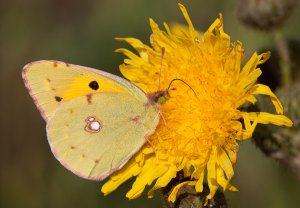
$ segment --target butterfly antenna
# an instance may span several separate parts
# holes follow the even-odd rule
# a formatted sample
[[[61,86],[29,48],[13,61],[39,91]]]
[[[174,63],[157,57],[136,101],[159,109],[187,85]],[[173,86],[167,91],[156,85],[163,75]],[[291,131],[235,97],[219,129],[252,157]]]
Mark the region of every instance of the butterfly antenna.
[[[161,80],[162,68],[162,64],[165,51],[165,49],[166,48],[162,47],[161,55],[160,64],[160,70],[158,82],[158,91],[160,91],[160,84]]]
[[[172,80],[169,85],[167,89],[168,92],[171,86],[174,81],[181,81],[182,82],[190,88],[193,92],[196,97],[197,97],[197,94],[196,93],[190,85],[184,81],[178,78],[176,78]]]

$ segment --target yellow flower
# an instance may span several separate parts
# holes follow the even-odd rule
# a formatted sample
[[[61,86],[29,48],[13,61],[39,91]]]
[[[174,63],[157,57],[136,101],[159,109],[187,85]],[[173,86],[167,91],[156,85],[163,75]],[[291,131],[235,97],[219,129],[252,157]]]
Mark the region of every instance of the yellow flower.
[[[151,185],[155,181],[153,188],[148,192],[148,196],[152,197],[155,190],[166,186],[172,178],[176,177],[177,172],[182,171],[190,180],[175,186],[169,197],[170,201],[175,202],[178,189],[184,185],[195,186],[196,192],[202,192],[205,174],[210,191],[206,199],[211,199],[219,187],[233,191],[238,190],[229,183],[234,174],[233,165],[236,161],[238,149],[238,141],[249,139],[258,123],[291,126],[292,122],[282,114],[283,110],[282,105],[273,92],[265,85],[255,83],[262,71],[256,67],[267,60],[271,56],[269,52],[259,55],[255,52],[248,62],[241,68],[241,63],[245,57],[241,42],[236,41],[232,44],[229,37],[223,30],[223,17],[218,18],[203,35],[195,30],[184,6],[178,4],[188,24],[188,27],[178,26],[173,29],[164,24],[166,32],[160,30],[157,24],[150,18],[150,23],[153,33],[151,37],[151,46],[143,44],[140,40],[133,38],[117,39],[126,42],[138,51],[137,55],[126,49],[118,49],[117,52],[123,53],[128,57],[120,67],[122,74],[128,79],[147,93],[152,93],[158,91],[158,77],[160,76],[160,89],[167,89],[171,81],[176,78],[183,80],[173,82],[170,91],[170,98],[160,108],[162,117],[155,133],[149,138],[147,143],[121,170],[113,174],[102,188],[102,192],[106,195],[130,178],[136,176],[136,180],[126,196],[131,199],[139,197],[147,185]],[[254,104],[259,93],[270,97],[277,114],[272,114],[265,112],[241,112],[241,106],[248,102]],[[166,48],[162,61],[161,60],[162,48]],[[161,61],[163,67],[160,73]]]

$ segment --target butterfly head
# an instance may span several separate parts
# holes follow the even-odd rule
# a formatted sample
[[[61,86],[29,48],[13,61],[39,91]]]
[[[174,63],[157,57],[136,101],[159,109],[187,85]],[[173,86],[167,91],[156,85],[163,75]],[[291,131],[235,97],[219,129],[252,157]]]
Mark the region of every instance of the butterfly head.
[[[163,90],[165,91],[159,91],[152,93],[148,94],[148,98],[151,104],[155,104],[162,105],[166,103],[166,102],[170,97],[168,90]]]
[[[151,104],[155,104],[162,105],[166,103],[166,102],[170,97],[169,90],[172,89],[171,86],[172,85],[174,81],[179,81],[183,83],[189,87],[193,92],[196,97],[197,97],[196,93],[190,85],[183,80],[182,79],[174,78],[170,83],[167,89],[165,90],[159,90],[156,92],[148,94],[148,98]],[[172,88],[175,89],[177,88]]]

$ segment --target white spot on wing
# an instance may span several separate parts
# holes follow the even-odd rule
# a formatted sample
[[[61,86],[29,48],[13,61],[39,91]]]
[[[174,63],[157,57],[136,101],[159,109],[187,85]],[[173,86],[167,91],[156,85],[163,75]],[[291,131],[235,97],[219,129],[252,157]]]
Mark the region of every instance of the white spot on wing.
[[[94,121],[90,123],[90,127],[91,129],[96,131],[100,130],[101,126],[99,122],[98,121]]]
[[[85,131],[89,132],[90,133],[95,133],[99,132],[102,128],[102,124],[100,120],[99,120],[94,116],[90,116],[85,120],[86,124],[85,127]]]

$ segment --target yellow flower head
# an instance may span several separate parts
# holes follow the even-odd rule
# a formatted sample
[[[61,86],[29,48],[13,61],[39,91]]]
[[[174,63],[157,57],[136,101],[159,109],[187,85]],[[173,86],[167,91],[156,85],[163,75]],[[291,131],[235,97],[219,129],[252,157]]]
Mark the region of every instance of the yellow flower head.
[[[179,188],[184,185],[195,186],[196,192],[202,192],[205,174],[210,191],[206,199],[211,199],[219,187],[233,191],[237,189],[228,183],[234,174],[232,164],[236,163],[236,157],[238,150],[238,145],[237,141],[249,139],[258,123],[291,126],[292,122],[282,114],[284,109],[276,97],[267,86],[255,82],[262,72],[257,66],[269,59],[270,53],[254,54],[241,70],[241,63],[245,57],[241,42],[230,43],[230,38],[223,30],[223,17],[218,18],[204,34],[200,34],[195,30],[184,6],[178,4],[188,24],[188,27],[177,26],[171,30],[167,24],[164,25],[166,32],[160,30],[157,24],[150,18],[150,23],[153,33],[150,38],[151,46],[146,45],[137,39],[131,38],[118,39],[128,43],[138,51],[137,55],[126,49],[117,49],[128,57],[120,67],[122,74],[128,79],[147,93],[152,93],[158,91],[158,81],[160,75],[160,89],[167,89],[172,79],[178,79],[182,81],[173,81],[169,91],[170,97],[165,104],[160,106],[161,118],[155,133],[149,138],[147,143],[121,170],[112,175],[110,179],[101,189],[104,194],[110,193],[125,181],[136,175],[136,180],[126,196],[131,199],[140,196],[146,185],[150,185],[155,181],[153,188],[148,192],[148,196],[152,197],[155,190],[166,186],[179,171],[183,171],[185,176],[191,179],[174,187],[169,197],[170,201],[174,202]],[[272,114],[264,112],[243,112],[240,107],[247,102],[256,103],[256,94],[262,94],[270,97],[277,114]],[[166,49],[161,61],[162,48]]]

